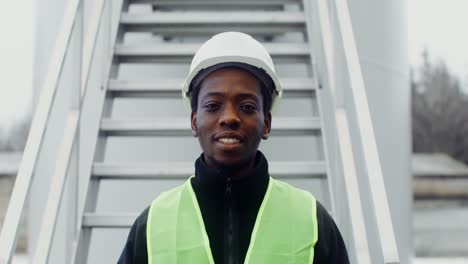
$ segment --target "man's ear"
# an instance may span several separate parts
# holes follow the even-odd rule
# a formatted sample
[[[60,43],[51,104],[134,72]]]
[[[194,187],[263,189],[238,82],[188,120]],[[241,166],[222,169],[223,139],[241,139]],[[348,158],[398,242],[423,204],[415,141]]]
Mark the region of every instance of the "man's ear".
[[[198,131],[196,123],[196,112],[193,112],[192,110],[191,115],[191,125],[192,135],[195,137],[199,136],[198,135]]]
[[[268,114],[264,115],[264,127],[262,137],[262,139],[267,140],[269,136],[271,131],[271,118],[272,120],[271,112],[268,112]]]

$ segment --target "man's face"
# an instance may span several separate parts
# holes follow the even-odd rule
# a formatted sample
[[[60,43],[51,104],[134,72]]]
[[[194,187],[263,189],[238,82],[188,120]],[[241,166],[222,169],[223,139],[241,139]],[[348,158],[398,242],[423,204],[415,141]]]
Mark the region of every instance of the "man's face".
[[[271,127],[271,113],[264,114],[263,107],[263,98],[259,81],[248,72],[234,68],[225,68],[213,72],[203,80],[198,97],[198,108],[191,115],[191,123],[192,131],[198,138],[203,151],[205,160],[210,167],[241,167],[253,165],[261,138],[268,139]]]

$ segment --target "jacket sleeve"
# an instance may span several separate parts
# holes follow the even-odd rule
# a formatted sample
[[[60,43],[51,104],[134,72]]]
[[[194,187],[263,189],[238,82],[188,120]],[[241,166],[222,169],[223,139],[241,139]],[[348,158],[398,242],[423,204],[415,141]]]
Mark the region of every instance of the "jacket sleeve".
[[[349,264],[348,254],[342,237],[339,230],[334,221],[330,215],[324,207],[317,200],[317,211],[318,233],[318,240],[315,246],[314,251],[314,259],[313,264]]]
[[[117,264],[146,264],[148,261],[147,251],[146,234],[146,226],[148,215],[149,207],[145,209],[135,221],[131,228],[126,242],[122,252],[119,259],[118,258]]]

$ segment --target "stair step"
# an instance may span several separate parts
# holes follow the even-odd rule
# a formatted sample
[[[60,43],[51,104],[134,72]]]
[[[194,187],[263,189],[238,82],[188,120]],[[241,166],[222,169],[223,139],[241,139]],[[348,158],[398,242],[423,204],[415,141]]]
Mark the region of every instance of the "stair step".
[[[235,1],[229,0],[137,0],[133,0],[134,3],[139,3],[152,4],[155,9],[160,10],[181,10],[185,11],[200,10],[205,11],[209,10],[216,11],[224,10],[228,11],[241,10],[248,11],[255,10],[264,11],[268,10],[273,11],[283,11],[285,5],[297,5],[301,3],[300,1],[296,0],[249,0],[239,0]]]
[[[170,97],[181,97],[181,89],[184,79],[149,80],[145,81],[135,80],[118,80],[114,79],[109,81],[109,87],[108,89],[114,97],[139,98]],[[285,78],[281,79],[284,90],[284,97],[310,97],[315,92],[315,81],[311,78]]]
[[[147,44],[143,45],[129,44],[122,44],[116,45],[115,54],[119,59],[120,62],[129,63],[154,63],[161,62],[190,63],[190,61],[202,44],[200,43],[160,43],[156,44]],[[303,62],[309,60],[310,50],[309,44],[305,43],[264,43],[264,45],[276,62],[280,61],[283,62]]]
[[[230,0],[132,0],[132,3],[142,3],[153,4],[158,6],[162,6],[171,5],[169,6],[178,5],[235,5],[253,5],[255,6],[260,5],[264,5],[266,6],[273,5],[296,4],[302,2],[299,0],[238,0],[234,1]]]
[[[248,12],[244,11],[218,12],[199,12],[154,12],[149,14],[127,13],[122,14],[121,18],[121,22],[125,27],[125,31],[140,32],[147,32],[162,33],[166,35],[178,35],[201,34],[205,33],[210,34],[218,33],[228,31],[239,31],[252,34],[256,34],[260,33],[264,35],[298,31],[302,32],[305,28],[305,17],[303,12],[268,12],[252,11]]]
[[[84,215],[82,224],[84,228],[130,228],[135,220],[138,216],[138,214],[124,213],[85,213]]]
[[[108,118],[102,120],[101,125],[101,131],[106,133],[109,136],[191,136],[190,120],[187,118],[155,119],[156,120],[146,119],[133,119],[125,120],[107,119]],[[276,136],[279,135],[297,136],[302,135],[312,135],[320,132],[321,124],[319,118],[293,118],[275,117],[272,123],[272,135]]]
[[[194,162],[163,162],[165,163],[127,164],[128,165],[117,164],[95,163],[92,172],[93,178],[104,179],[132,180],[153,179],[186,179],[194,173]],[[326,166],[324,161],[314,161],[310,162],[300,161],[269,161],[269,171],[271,176],[277,178],[289,179],[292,178],[319,178],[317,179],[325,178],[326,172]]]

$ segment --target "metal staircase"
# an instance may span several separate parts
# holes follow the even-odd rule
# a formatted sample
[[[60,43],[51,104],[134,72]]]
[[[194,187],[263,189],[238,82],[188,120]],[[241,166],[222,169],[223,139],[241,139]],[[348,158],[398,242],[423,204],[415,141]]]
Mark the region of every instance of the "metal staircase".
[[[353,263],[399,263],[385,191],[363,85],[358,63],[353,38],[349,39],[350,22],[345,1],[255,0],[222,1],[208,0],[149,0],[119,1],[96,1],[96,19],[90,23],[89,38],[83,36],[82,1],[71,1],[69,18],[64,23],[63,42],[58,41],[57,61],[62,67],[49,69],[52,80],[45,84],[41,99],[12,199],[18,200],[11,204],[0,239],[0,261],[10,262],[17,234],[15,224],[21,214],[33,177],[41,177],[40,166],[46,163],[39,155],[52,134],[46,128],[54,120],[48,116],[59,108],[54,104],[62,87],[58,81],[68,58],[73,52],[82,66],[74,73],[80,77],[75,99],[67,108],[68,113],[54,163],[55,171],[51,180],[41,229],[32,257],[32,263],[111,263],[116,261],[122,249],[129,229],[137,215],[162,191],[180,184],[194,172],[194,161],[201,152],[197,140],[191,136],[189,113],[182,106],[180,88],[196,49],[213,34],[225,31],[242,31],[250,34],[263,43],[271,54],[285,90],[284,98],[272,118],[272,137],[259,146],[269,160],[271,175],[312,192],[333,214],[344,236]],[[58,230],[70,231],[68,236],[61,237]],[[65,221],[65,228],[56,227],[60,221]],[[67,216],[61,216],[61,211],[67,211]],[[81,52],[79,37],[83,38]]]

